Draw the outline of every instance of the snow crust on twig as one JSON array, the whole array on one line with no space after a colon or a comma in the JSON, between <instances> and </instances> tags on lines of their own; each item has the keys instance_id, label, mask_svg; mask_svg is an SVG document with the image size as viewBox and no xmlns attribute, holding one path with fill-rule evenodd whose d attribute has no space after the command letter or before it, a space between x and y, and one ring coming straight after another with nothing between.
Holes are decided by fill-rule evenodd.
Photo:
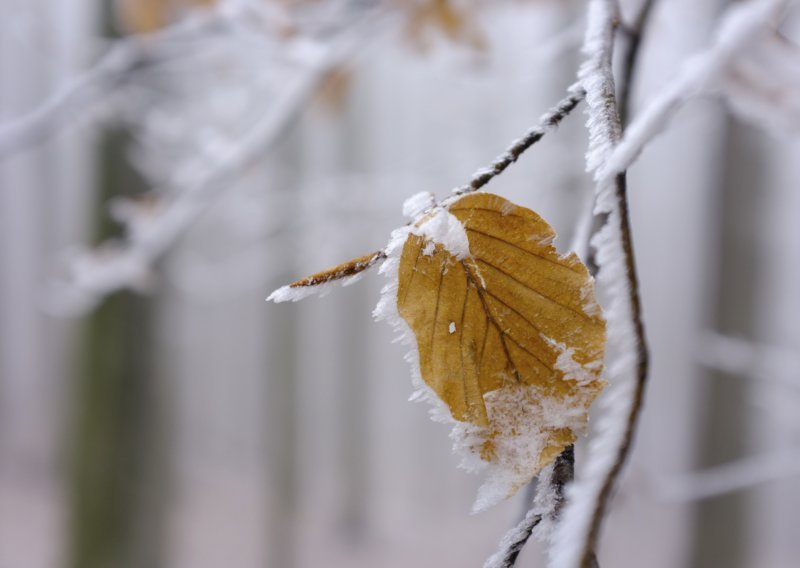
<instances>
[{"instance_id":1,"label":"snow crust on twig","mask_svg":"<svg viewBox=\"0 0 800 568\"><path fill-rule=\"evenodd\" d=\"M583 100L585 93L582 87L576 83L569 88L567 96L543 114L536 125L530 128L523 136L512 142L505 152L496 157L491 164L476 171L469 182L453 190L454 194L459 195L479 190L495 177L500 174L509 166L517 160L519 156L548 133L556 129L562 120Z\"/></svg>"},{"instance_id":2,"label":"snow crust on twig","mask_svg":"<svg viewBox=\"0 0 800 568\"><path fill-rule=\"evenodd\" d=\"M598 171L608 160L621 136L621 127L616 107L615 88L611 66L615 23L618 19L618 5L613 0L592 0L588 7L586 39L584 45L585 60L579 71L579 79L586 92L587 127L589 132L589 144L586 157L587 169L595 172L595 213L607 215L607 221L592 239L599 271L597 279L607 297L606 315L608 335L606 374L610 384L597 403L601 406L599 424L589 446L589 455L582 474L567 489L567 500L561 514L561 519L553 532L550 550L550 565L554 568L581 568L592 553L592 524L599 512L601 492L617 461L620 447L625 437L634 397L635 385L636 341L626 260L622 244L620 209L614 179L599 176Z\"/></svg>"},{"instance_id":3,"label":"snow crust on twig","mask_svg":"<svg viewBox=\"0 0 800 568\"><path fill-rule=\"evenodd\" d=\"M280 303L289 301L296 302L312 296L325 297L337 286L345 287L354 284L363 278L366 272L359 272L359 273L311 286L294 286L289 285L283 286L273 291L265 300L277 303Z\"/></svg>"},{"instance_id":4,"label":"snow crust on twig","mask_svg":"<svg viewBox=\"0 0 800 568\"><path fill-rule=\"evenodd\" d=\"M531 509L519 523L505 534L499 544L497 551L484 562L483 568L508 568L512 567L517 556L535 528L540 524L542 517L535 509Z\"/></svg>"}]
</instances>

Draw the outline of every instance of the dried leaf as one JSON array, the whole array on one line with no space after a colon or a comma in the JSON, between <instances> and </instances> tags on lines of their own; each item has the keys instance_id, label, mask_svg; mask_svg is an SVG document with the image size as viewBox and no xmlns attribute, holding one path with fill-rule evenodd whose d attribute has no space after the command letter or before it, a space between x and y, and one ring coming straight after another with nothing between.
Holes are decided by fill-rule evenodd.
<instances>
[{"instance_id":1,"label":"dried leaf","mask_svg":"<svg viewBox=\"0 0 800 568\"><path fill-rule=\"evenodd\" d=\"M324 110L331 114L340 114L344 111L347 100L352 88L353 80L352 71L341 65L333 68L326 73L313 100Z\"/></svg>"},{"instance_id":2,"label":"dried leaf","mask_svg":"<svg viewBox=\"0 0 800 568\"><path fill-rule=\"evenodd\" d=\"M405 230L397 271L396 308L415 336L421 380L446 406L457 425L455 436L457 445L490 466L490 474L475 507L482 509L514 493L560 453L585 428L588 408L605 384L600 378L605 342L605 323L594 297L593 280L575 254L560 256L553 245L554 230L535 213L489 193L472 193L428 213Z\"/></svg>"},{"instance_id":3,"label":"dried leaf","mask_svg":"<svg viewBox=\"0 0 800 568\"><path fill-rule=\"evenodd\" d=\"M127 33L151 33L160 29L175 21L179 15L189 9L199 7L207 7L215 4L217 0L119 0L114 4L119 22Z\"/></svg>"},{"instance_id":4,"label":"dried leaf","mask_svg":"<svg viewBox=\"0 0 800 568\"><path fill-rule=\"evenodd\" d=\"M486 49L487 43L484 34L480 28L473 20L469 11L454 5L452 0L417 0L410 2L404 2L404 6L408 10L407 35L417 47L424 50L430 47L429 35L433 32L438 32L454 43L460 43L482 51Z\"/></svg>"},{"instance_id":5,"label":"dried leaf","mask_svg":"<svg viewBox=\"0 0 800 568\"><path fill-rule=\"evenodd\" d=\"M410 353L418 389L415 397L433 402L438 420L453 422L455 446L468 469L487 469L488 475L473 508L482 510L515 493L563 451L585 429L589 407L605 384L601 377L606 333L605 323L594 295L593 279L575 254L559 255L552 243L556 232L537 214L490 193L470 193L437 205L429 194L418 194L408 199L403 211L415 217L409 225L394 231L388 249L366 255L277 289L268 299L276 302L299 299L325 290L332 281L349 282L382 259L381 271L390 278L375 312L376 318L390 320L416 348Z\"/></svg>"}]
</instances>

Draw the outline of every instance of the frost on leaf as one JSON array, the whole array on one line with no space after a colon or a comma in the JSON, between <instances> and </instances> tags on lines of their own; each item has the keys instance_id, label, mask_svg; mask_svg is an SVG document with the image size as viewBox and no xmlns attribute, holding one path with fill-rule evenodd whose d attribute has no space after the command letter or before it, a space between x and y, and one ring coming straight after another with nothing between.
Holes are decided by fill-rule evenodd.
<instances>
[{"instance_id":1,"label":"frost on leaf","mask_svg":"<svg viewBox=\"0 0 800 568\"><path fill-rule=\"evenodd\" d=\"M488 476L475 504L475 510L484 509L513 494L567 447L586 426L588 408L605 384L600 378L605 345L605 324L594 298L593 282L586 268L573 253L560 256L552 244L555 231L535 213L489 193L474 193L456 199L420 217L410 226L396 231L382 271L397 281L388 285L377 315L398 315L404 323L394 322L412 333L416 349L411 358L418 363L421 396L447 408L439 411L441 419L453 418L455 448L464 455L467 467L487 470ZM452 241L460 244L465 233L467 243L453 251ZM457 236L441 232L443 226L450 226Z\"/></svg>"}]
</instances>

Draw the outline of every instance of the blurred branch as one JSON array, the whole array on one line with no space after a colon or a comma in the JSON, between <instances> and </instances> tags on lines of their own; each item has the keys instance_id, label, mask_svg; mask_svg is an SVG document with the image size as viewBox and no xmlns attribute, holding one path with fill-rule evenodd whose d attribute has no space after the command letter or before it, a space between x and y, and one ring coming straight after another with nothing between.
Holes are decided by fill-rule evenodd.
<instances>
[{"instance_id":1,"label":"blurred branch","mask_svg":"<svg viewBox=\"0 0 800 568\"><path fill-rule=\"evenodd\" d=\"M729 373L740 374L796 390L800 388L800 356L794 351L769 345L759 344L742 339L708 331L699 338L696 354L697 361L705 367Z\"/></svg>"},{"instance_id":2,"label":"blurred branch","mask_svg":"<svg viewBox=\"0 0 800 568\"><path fill-rule=\"evenodd\" d=\"M749 457L699 471L657 480L655 490L659 498L673 502L688 502L711 498L746 489L755 486L779 480L800 476L800 447L789 450Z\"/></svg>"},{"instance_id":3,"label":"blurred branch","mask_svg":"<svg viewBox=\"0 0 800 568\"><path fill-rule=\"evenodd\" d=\"M737 57L766 31L772 28L771 23L780 12L796 1L794 0L751 0L732 4L721 17L716 33L716 41L707 50L688 59L678 74L661 93L655 96L628 128L625 135L599 170L597 175L601 181L608 182L627 169L637 158L645 146L665 128L668 122L687 101L697 96L713 92L719 85L723 76Z\"/></svg>"},{"instance_id":4,"label":"blurred branch","mask_svg":"<svg viewBox=\"0 0 800 568\"><path fill-rule=\"evenodd\" d=\"M179 54L174 48L177 43L200 37L219 26L224 18L218 10L209 10L186 19L165 30L115 41L104 56L88 70L71 80L46 100L43 104L24 115L0 125L0 160L48 138L98 105L125 84L127 78L135 71L158 64Z\"/></svg>"},{"instance_id":5,"label":"blurred branch","mask_svg":"<svg viewBox=\"0 0 800 568\"><path fill-rule=\"evenodd\" d=\"M221 149L217 158L194 171L160 200L154 208L124 208L126 216L123 220L129 229L125 240L120 243L109 242L97 249L77 254L69 266L70 273L66 282L54 285L51 291L50 310L63 313L79 313L90 309L107 294L119 289L140 287L148 283L151 267L207 208L210 203L227 189L241 172L261 158L263 154L281 135L325 79L329 70L351 57L375 31L382 12L380 1L363 10L356 21L348 20L341 30L326 43L305 44L303 48L303 67L282 90L279 96L233 145Z\"/></svg>"},{"instance_id":6,"label":"blurred branch","mask_svg":"<svg viewBox=\"0 0 800 568\"><path fill-rule=\"evenodd\" d=\"M611 294L611 304L607 310L609 342L616 350L609 358L609 365L615 377L613 400L606 412L606 426L589 458L587 478L572 489L563 521L559 525L551 550L555 566L589 568L597 565L595 552L599 535L612 493L630 451L642 405L649 360L647 344L642 317L641 304L629 216L626 175L624 169L612 178L604 179L598 175L622 137L623 124L620 109L627 109L631 83L640 42L636 40L630 46L621 73L624 83L623 100L616 98L612 65L615 30L620 23L619 8L615 0L594 0L588 7L587 31L584 49L587 59L579 72L580 79L587 92L587 108L590 139L587 161L587 168L596 172L595 213L605 215L605 222L593 239L600 268L599 276ZM632 31L635 37L641 34L652 6L646 1Z\"/></svg>"}]
</instances>

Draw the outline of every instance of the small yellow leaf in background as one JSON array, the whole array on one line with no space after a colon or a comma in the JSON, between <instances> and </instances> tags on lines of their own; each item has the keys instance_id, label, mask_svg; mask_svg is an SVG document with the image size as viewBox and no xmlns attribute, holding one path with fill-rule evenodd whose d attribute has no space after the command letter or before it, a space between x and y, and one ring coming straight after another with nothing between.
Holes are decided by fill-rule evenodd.
<instances>
[{"instance_id":1,"label":"small yellow leaf in background","mask_svg":"<svg viewBox=\"0 0 800 568\"><path fill-rule=\"evenodd\" d=\"M585 428L589 406L605 384L600 378L605 344L605 323L594 297L593 279L575 254L559 255L552 243L556 233L538 214L490 193L474 193L456 199L423 215L408 228L397 230L394 256L398 255L396 298L397 313L412 331L418 352L419 372L423 383L443 402L456 424L453 437L473 466L483 464L490 473L474 507L481 510L511 495L556 457Z\"/></svg>"},{"instance_id":2,"label":"small yellow leaf in background","mask_svg":"<svg viewBox=\"0 0 800 568\"><path fill-rule=\"evenodd\" d=\"M430 47L430 35L434 32L439 32L452 42L464 44L478 50L485 50L487 46L486 38L474 19L474 12L478 10L477 5L466 10L464 6L457 5L451 0L404 0L398 4L408 11L407 34L414 44L419 48L425 50Z\"/></svg>"},{"instance_id":3,"label":"small yellow leaf in background","mask_svg":"<svg viewBox=\"0 0 800 568\"><path fill-rule=\"evenodd\" d=\"M200 7L208 7L216 3L216 0L118 0L114 4L117 18L125 31L129 33L151 33L161 29L174 22L180 15L188 10Z\"/></svg>"}]
</instances>

